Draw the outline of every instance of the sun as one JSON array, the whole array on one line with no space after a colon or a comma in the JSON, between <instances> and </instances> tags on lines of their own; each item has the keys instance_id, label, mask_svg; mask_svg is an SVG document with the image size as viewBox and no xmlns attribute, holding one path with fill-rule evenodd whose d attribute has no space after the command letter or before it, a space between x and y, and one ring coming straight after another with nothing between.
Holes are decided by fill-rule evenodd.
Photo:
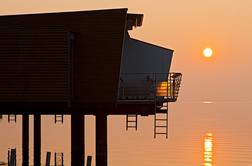
<instances>
[{"instance_id":1,"label":"sun","mask_svg":"<svg viewBox=\"0 0 252 166\"><path fill-rule=\"evenodd\" d=\"M213 50L210 48L205 48L203 51L203 55L208 58L210 58L213 54Z\"/></svg>"}]
</instances>

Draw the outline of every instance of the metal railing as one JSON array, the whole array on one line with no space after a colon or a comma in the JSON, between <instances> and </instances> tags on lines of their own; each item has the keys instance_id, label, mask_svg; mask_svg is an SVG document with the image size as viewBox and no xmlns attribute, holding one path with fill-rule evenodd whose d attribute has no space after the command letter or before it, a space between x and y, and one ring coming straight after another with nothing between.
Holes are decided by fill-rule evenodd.
<instances>
[{"instance_id":1,"label":"metal railing","mask_svg":"<svg viewBox=\"0 0 252 166\"><path fill-rule=\"evenodd\" d=\"M182 77L181 73L139 73L130 74L126 73L128 74L121 74L119 88L118 99L122 101L134 100L138 101L145 100L158 100L171 102L175 102L177 99L181 82Z\"/></svg>"}]
</instances>

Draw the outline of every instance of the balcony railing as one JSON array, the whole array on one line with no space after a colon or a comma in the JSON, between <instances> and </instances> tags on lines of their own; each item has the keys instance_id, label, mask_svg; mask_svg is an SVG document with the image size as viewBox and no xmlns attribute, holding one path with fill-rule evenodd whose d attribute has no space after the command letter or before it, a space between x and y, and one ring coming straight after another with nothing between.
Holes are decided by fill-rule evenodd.
<instances>
[{"instance_id":1,"label":"balcony railing","mask_svg":"<svg viewBox=\"0 0 252 166\"><path fill-rule=\"evenodd\" d=\"M135 73L133 74L122 74L120 78L119 91L118 97L120 101L156 101L156 100L160 101L175 102L177 99L181 82L182 77L182 73L150 73L152 74L146 73Z\"/></svg>"}]
</instances>

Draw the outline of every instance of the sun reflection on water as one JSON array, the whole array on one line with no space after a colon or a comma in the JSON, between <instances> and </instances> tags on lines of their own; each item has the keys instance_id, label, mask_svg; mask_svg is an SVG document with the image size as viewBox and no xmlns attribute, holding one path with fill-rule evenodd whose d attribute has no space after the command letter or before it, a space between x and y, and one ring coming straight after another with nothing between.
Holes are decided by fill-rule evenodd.
<instances>
[{"instance_id":1,"label":"sun reflection on water","mask_svg":"<svg viewBox=\"0 0 252 166\"><path fill-rule=\"evenodd\" d=\"M213 166L213 134L211 133L207 133L204 139L204 166Z\"/></svg>"}]
</instances>

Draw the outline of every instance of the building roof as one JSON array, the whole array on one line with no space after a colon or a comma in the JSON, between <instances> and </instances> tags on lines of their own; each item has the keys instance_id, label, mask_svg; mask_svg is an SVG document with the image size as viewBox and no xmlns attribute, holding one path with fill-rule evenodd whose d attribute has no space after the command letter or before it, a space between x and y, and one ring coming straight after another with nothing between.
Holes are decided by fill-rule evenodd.
<instances>
[{"instance_id":1,"label":"building roof","mask_svg":"<svg viewBox=\"0 0 252 166\"><path fill-rule=\"evenodd\" d=\"M26 13L22 14L4 15L0 15L0 17L8 17L29 16L36 16L53 15L60 15L77 14L88 14L97 13L95 14L113 11L118 11L118 10L127 12L129 10L126 8L116 8L114 9L109 9L95 10L77 11L68 11L58 12L40 13ZM132 30L134 26L135 28L138 27L142 26L143 20L143 14L127 13L127 30Z\"/></svg>"}]
</instances>

